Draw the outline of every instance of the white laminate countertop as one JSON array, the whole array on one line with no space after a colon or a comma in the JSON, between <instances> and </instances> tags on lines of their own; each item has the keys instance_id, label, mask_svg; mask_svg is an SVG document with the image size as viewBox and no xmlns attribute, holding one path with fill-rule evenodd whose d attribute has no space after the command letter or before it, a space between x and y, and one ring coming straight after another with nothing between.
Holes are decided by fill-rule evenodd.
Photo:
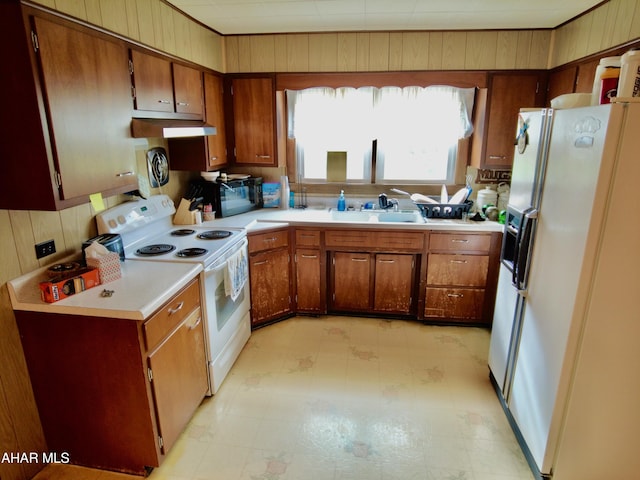
<instances>
[{"instance_id":1,"label":"white laminate countertop","mask_svg":"<svg viewBox=\"0 0 640 480\"><path fill-rule=\"evenodd\" d=\"M61 314L69 314L139 320L145 320L202 271L202 265L198 263L193 264L165 262L125 261L121 263L122 277L118 280L97 286L54 303L43 302L40 297L39 282L47 279L45 267L8 282L8 288L14 310L21 310ZM113 291L112 296L106 297L101 295L104 289Z\"/></svg>"},{"instance_id":2,"label":"white laminate countertop","mask_svg":"<svg viewBox=\"0 0 640 480\"><path fill-rule=\"evenodd\" d=\"M445 230L467 232L502 232L505 226L495 221L484 221L478 222L467 220L429 219L425 222L414 223L400 222L354 221L339 221L332 218L331 212L327 209L288 209L266 208L239 215L202 223L206 226L246 228L248 232L259 231L265 229L274 228L274 223L298 226L307 226L330 227L335 226L380 229L426 230L441 231Z\"/></svg>"}]
</instances>

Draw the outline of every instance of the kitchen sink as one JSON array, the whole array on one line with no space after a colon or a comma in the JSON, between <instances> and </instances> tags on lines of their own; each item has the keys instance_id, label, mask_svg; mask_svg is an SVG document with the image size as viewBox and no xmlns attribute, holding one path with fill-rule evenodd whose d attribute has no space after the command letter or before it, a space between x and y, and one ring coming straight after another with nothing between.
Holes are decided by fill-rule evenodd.
<instances>
[{"instance_id":1,"label":"kitchen sink","mask_svg":"<svg viewBox=\"0 0 640 480\"><path fill-rule=\"evenodd\" d=\"M370 220L371 214L365 211L343 211L331 210L331 218L338 221L361 222L367 222Z\"/></svg>"},{"instance_id":2,"label":"kitchen sink","mask_svg":"<svg viewBox=\"0 0 640 480\"><path fill-rule=\"evenodd\" d=\"M418 211L411 211L395 212L381 212L377 214L377 221L382 222L391 222L414 223L423 223L422 217Z\"/></svg>"},{"instance_id":3,"label":"kitchen sink","mask_svg":"<svg viewBox=\"0 0 640 480\"><path fill-rule=\"evenodd\" d=\"M332 210L330 212L332 220L351 222L378 222L415 223L423 223L423 219L418 211L411 210L403 211L342 211Z\"/></svg>"}]
</instances>

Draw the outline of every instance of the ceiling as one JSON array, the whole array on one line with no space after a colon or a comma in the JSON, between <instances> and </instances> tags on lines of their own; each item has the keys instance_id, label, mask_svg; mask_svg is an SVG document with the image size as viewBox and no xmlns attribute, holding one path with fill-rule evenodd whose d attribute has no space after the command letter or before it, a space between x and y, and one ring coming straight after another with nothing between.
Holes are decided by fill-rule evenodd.
<instances>
[{"instance_id":1,"label":"ceiling","mask_svg":"<svg viewBox=\"0 0 640 480\"><path fill-rule=\"evenodd\" d=\"M553 28L602 2L601 0L349 0L168 0L171 4L197 20L223 35L299 32L345 31L448 30Z\"/></svg>"}]
</instances>

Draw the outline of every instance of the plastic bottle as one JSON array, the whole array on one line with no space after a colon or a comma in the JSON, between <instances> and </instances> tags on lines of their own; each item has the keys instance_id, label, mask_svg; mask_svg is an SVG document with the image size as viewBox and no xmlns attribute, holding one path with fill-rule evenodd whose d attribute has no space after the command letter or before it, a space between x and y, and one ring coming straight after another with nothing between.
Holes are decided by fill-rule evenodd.
<instances>
[{"instance_id":1,"label":"plastic bottle","mask_svg":"<svg viewBox=\"0 0 640 480\"><path fill-rule=\"evenodd\" d=\"M605 72L608 67L619 68L621 65L621 56L615 56L613 57L607 57L600 59L599 64L597 67L594 77L594 80L592 92L592 98L591 105L599 105L601 96L602 84L602 76Z\"/></svg>"},{"instance_id":2,"label":"plastic bottle","mask_svg":"<svg viewBox=\"0 0 640 480\"><path fill-rule=\"evenodd\" d=\"M618 89L618 97L640 97L640 50L632 49L621 56L621 68Z\"/></svg>"},{"instance_id":3,"label":"plastic bottle","mask_svg":"<svg viewBox=\"0 0 640 480\"><path fill-rule=\"evenodd\" d=\"M346 204L343 190L341 190L338 200L337 207L338 211L345 211L346 209Z\"/></svg>"},{"instance_id":4,"label":"plastic bottle","mask_svg":"<svg viewBox=\"0 0 640 480\"><path fill-rule=\"evenodd\" d=\"M288 177L285 175L281 176L280 187L281 187L280 194L280 209L289 209L290 191Z\"/></svg>"},{"instance_id":5,"label":"plastic bottle","mask_svg":"<svg viewBox=\"0 0 640 480\"><path fill-rule=\"evenodd\" d=\"M295 193L292 191L290 191L289 196L289 207L291 208L295 208Z\"/></svg>"}]
</instances>

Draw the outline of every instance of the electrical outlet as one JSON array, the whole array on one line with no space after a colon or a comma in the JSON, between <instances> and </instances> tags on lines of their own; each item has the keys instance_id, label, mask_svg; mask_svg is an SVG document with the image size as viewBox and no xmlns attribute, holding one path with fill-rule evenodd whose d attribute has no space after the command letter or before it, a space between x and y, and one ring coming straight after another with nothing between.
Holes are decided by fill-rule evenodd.
<instances>
[{"instance_id":1,"label":"electrical outlet","mask_svg":"<svg viewBox=\"0 0 640 480\"><path fill-rule=\"evenodd\" d=\"M56 252L55 243L53 239L35 245L36 257L39 259L52 254Z\"/></svg>"}]
</instances>

